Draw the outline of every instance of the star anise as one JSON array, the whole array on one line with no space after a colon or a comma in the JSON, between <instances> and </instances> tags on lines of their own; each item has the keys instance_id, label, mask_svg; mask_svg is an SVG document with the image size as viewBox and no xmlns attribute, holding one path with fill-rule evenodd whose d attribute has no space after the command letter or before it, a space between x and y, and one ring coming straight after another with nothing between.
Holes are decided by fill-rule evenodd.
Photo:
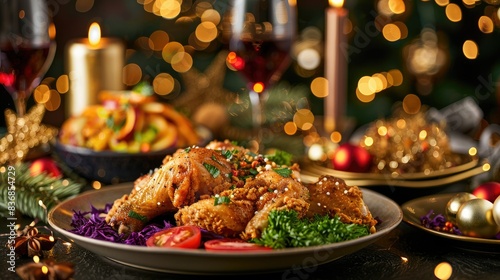
<instances>
[{"instance_id":1,"label":"star anise","mask_svg":"<svg viewBox=\"0 0 500 280\"><path fill-rule=\"evenodd\" d=\"M15 238L14 248L16 255L21 256L27 256L31 257L36 256L41 256L43 251L51 250L57 241L52 234L48 234L40 233L37 227L35 227L33 223L27 226L26 226L19 236Z\"/></svg>"}]
</instances>

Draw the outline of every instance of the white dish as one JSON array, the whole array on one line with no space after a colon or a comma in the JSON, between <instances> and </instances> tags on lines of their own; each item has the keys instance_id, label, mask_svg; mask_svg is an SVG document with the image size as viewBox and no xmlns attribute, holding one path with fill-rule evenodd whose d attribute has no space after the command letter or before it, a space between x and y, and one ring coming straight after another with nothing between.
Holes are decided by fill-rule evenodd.
<instances>
[{"instance_id":1,"label":"white dish","mask_svg":"<svg viewBox=\"0 0 500 280\"><path fill-rule=\"evenodd\" d=\"M363 189L364 200L373 215L382 221L377 227L377 232L371 235L352 240L321 246L298 248L291 248L261 252L212 252L201 249L179 249L155 248L118 244L104 241L96 240L69 232L73 211L90 211L90 204L99 208L130 192L133 184L127 183L120 185L107 187L98 191L89 191L69 200L63 202L53 208L48 215L48 222L53 229L82 247L99 255L129 266L155 271L184 274L244 274L277 271L285 271L294 269L311 267L326 263L355 252L369 245L395 228L402 220L402 212L399 206L388 198L373 191Z\"/></svg>"}]
</instances>

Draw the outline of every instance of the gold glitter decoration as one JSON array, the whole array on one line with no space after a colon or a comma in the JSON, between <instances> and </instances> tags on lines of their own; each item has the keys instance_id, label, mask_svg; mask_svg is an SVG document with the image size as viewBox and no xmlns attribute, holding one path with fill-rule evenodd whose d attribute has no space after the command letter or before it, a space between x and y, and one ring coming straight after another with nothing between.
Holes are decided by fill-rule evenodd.
<instances>
[{"instance_id":1,"label":"gold glitter decoration","mask_svg":"<svg viewBox=\"0 0 500 280\"><path fill-rule=\"evenodd\" d=\"M13 111L9 109L5 110L5 115L7 127L7 133L4 137L0 139L0 164L4 164L8 162L13 164L18 163L24 160L28 154L29 150L41 144L47 143L57 135L57 129L41 124L45 111L45 107L41 104L37 104L26 114L22 117L18 117Z\"/></svg>"},{"instance_id":2,"label":"gold glitter decoration","mask_svg":"<svg viewBox=\"0 0 500 280\"><path fill-rule=\"evenodd\" d=\"M402 113L397 117L386 120L378 120L368 128L364 136L360 141L360 145L369 151L373 158L373 172L378 173L389 173L395 175L400 174L420 172L427 174L462 164L466 161L465 157L461 155L453 153L451 150L448 137L445 131L445 125L427 121L423 112L412 115Z\"/></svg>"}]
</instances>

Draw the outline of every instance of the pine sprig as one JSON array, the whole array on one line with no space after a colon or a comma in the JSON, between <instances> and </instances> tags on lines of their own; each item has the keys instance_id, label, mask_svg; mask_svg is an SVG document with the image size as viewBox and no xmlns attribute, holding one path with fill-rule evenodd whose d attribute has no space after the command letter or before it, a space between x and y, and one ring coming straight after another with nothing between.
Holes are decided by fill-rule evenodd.
<instances>
[{"instance_id":1,"label":"pine sprig","mask_svg":"<svg viewBox=\"0 0 500 280\"><path fill-rule=\"evenodd\" d=\"M31 176L29 168L29 164L25 163L15 164L15 183L12 185L15 186L15 209L20 213L45 222L47 221L47 212L53 207L64 200L80 193L84 185L82 182L77 182L71 179L65 178L56 178L43 174L35 176ZM7 204L9 192L10 187L9 178L13 176L7 172L0 172L0 211L5 211L9 209Z\"/></svg>"}]
</instances>

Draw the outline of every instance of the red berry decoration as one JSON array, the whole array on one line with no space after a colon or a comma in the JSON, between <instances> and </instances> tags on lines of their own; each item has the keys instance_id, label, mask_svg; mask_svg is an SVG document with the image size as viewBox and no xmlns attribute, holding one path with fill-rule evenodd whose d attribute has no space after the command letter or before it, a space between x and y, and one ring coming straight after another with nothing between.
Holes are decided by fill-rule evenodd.
<instances>
[{"instance_id":1,"label":"red berry decoration","mask_svg":"<svg viewBox=\"0 0 500 280\"><path fill-rule=\"evenodd\" d=\"M356 172L360 173L369 172L371 168L372 164L372 156L367 150L360 146L348 143L344 143L339 146L336 150L332 159L332 165L335 170L351 172Z\"/></svg>"},{"instance_id":2,"label":"red berry decoration","mask_svg":"<svg viewBox=\"0 0 500 280\"><path fill-rule=\"evenodd\" d=\"M35 176L39 175L43 173L47 174L47 175L55 178L59 178L62 174L59 168L53 160L49 158L41 158L34 160L31 164L30 168L30 172L31 176Z\"/></svg>"},{"instance_id":3,"label":"red berry decoration","mask_svg":"<svg viewBox=\"0 0 500 280\"><path fill-rule=\"evenodd\" d=\"M498 196L500 196L500 183L498 182L485 182L487 183L483 183L477 187L472 191L472 194L476 196L477 198L481 198L489 201L493 203Z\"/></svg>"}]
</instances>

